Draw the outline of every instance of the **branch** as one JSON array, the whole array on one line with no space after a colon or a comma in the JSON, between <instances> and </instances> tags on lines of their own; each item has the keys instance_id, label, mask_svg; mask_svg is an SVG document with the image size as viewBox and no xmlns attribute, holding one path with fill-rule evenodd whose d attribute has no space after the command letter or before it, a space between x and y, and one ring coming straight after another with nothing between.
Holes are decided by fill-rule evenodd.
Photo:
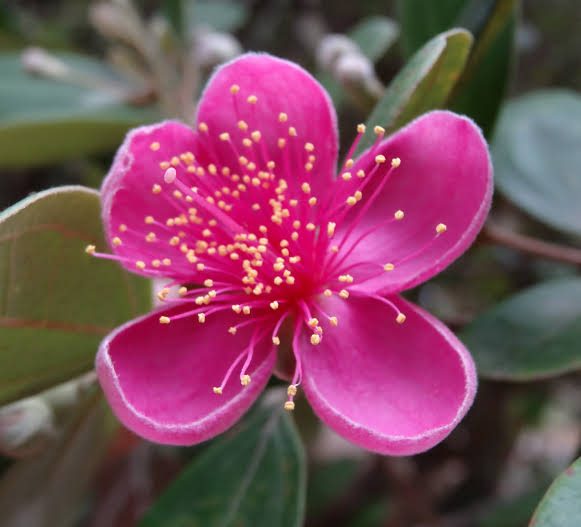
<instances>
[{"instance_id":1,"label":"branch","mask_svg":"<svg viewBox=\"0 0 581 527\"><path fill-rule=\"evenodd\" d=\"M541 240L516 233L502 227L488 220L485 225L482 232L484 241L496 245L505 246L540 257L546 258L562 262L570 263L581 266L581 250L552 243L545 242Z\"/></svg>"}]
</instances>

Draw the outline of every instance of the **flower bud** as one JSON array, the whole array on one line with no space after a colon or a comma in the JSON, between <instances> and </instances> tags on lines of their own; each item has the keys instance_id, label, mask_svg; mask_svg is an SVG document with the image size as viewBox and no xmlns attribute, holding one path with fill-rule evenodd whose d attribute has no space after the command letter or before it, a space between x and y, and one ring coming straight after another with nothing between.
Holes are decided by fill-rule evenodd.
<instances>
[{"instance_id":1,"label":"flower bud","mask_svg":"<svg viewBox=\"0 0 581 527\"><path fill-rule=\"evenodd\" d=\"M345 54L338 58L333 69L336 78L342 83L359 84L364 85L368 81L375 78L375 74L372 63L365 56L358 52L354 52Z\"/></svg>"},{"instance_id":2,"label":"flower bud","mask_svg":"<svg viewBox=\"0 0 581 527\"><path fill-rule=\"evenodd\" d=\"M339 58L347 54L359 52L358 46L349 38L347 36L339 34L329 34L322 38L318 46L316 54L317 62L321 68L329 72L333 71L336 63Z\"/></svg>"},{"instance_id":3,"label":"flower bud","mask_svg":"<svg viewBox=\"0 0 581 527\"><path fill-rule=\"evenodd\" d=\"M36 47L30 47L21 52L21 62L23 69L29 73L54 78L60 78L65 76L69 73L69 68L65 63L55 56L50 54L42 48Z\"/></svg>"},{"instance_id":4,"label":"flower bud","mask_svg":"<svg viewBox=\"0 0 581 527\"><path fill-rule=\"evenodd\" d=\"M4 407L0 408L0 452L6 456L18 458L30 457L39 453L53 440L56 434L53 411L41 397L32 397L14 403Z\"/></svg>"},{"instance_id":5,"label":"flower bud","mask_svg":"<svg viewBox=\"0 0 581 527\"><path fill-rule=\"evenodd\" d=\"M204 30L199 30L195 37L196 53L200 66L206 69L210 69L217 65L231 60L242 53L242 48L237 39L230 34Z\"/></svg>"}]
</instances>

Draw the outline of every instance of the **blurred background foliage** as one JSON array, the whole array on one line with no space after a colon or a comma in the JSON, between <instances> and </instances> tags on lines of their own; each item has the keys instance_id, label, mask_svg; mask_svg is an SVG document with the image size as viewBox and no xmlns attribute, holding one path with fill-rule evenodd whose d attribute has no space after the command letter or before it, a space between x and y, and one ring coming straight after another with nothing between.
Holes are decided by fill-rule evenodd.
<instances>
[{"instance_id":1,"label":"blurred background foliage","mask_svg":"<svg viewBox=\"0 0 581 527\"><path fill-rule=\"evenodd\" d=\"M0 514L3 526L161 526L212 525L395 527L412 525L518 527L527 525L540 499L535 526L577 526L581 515L581 484L578 461L557 478L545 496L549 483L580 455L581 281L581 213L581 99L581 4L575 0L420 0L336 2L330 0L160 1L116 2L6 0L0 6L0 209L1 297L6 300L0 326L0 404ZM97 193L78 186L98 188L127 129L170 116L192 122L197 98L213 66L246 50L266 51L303 64L329 91L338 110L342 145L349 144L357 122L380 123L392 132L429 108L446 107L475 118L491 142L497 187L492 214L475 246L440 276L407 294L456 330L474 354L482 381L472 412L446 441L424 454L410 458L377 457L345 443L317 421L306 404L298 404L293 420L274 411L267 397L241 423L212 443L180 449L149 444L120 429L106 407L90 369L98 340L112 327L151 307L149 283L83 259L78 247L102 239ZM57 272L45 266L59 257ZM47 312L58 325L46 328ZM69 330L71 326L83 329L82 337ZM61 190L32 193L65 185Z\"/></svg>"}]
</instances>

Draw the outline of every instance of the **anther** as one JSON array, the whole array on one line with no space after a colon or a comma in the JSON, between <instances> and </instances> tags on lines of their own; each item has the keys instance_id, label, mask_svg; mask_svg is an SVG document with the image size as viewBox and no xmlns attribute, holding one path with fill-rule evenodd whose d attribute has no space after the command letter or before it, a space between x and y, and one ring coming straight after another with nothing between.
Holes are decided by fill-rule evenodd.
<instances>
[{"instance_id":1,"label":"anther","mask_svg":"<svg viewBox=\"0 0 581 527\"><path fill-rule=\"evenodd\" d=\"M289 385L287 389L287 395L290 397L294 397L297 393L297 387L294 385Z\"/></svg>"},{"instance_id":2,"label":"anther","mask_svg":"<svg viewBox=\"0 0 581 527\"><path fill-rule=\"evenodd\" d=\"M331 325L336 326L338 325L338 320L336 316L333 316L329 318L329 321Z\"/></svg>"},{"instance_id":3,"label":"anther","mask_svg":"<svg viewBox=\"0 0 581 527\"><path fill-rule=\"evenodd\" d=\"M385 163L386 159L385 156L381 155L377 155L375 158L375 162L379 164Z\"/></svg>"},{"instance_id":4,"label":"anther","mask_svg":"<svg viewBox=\"0 0 581 527\"><path fill-rule=\"evenodd\" d=\"M241 383L243 386L247 386L250 384L251 380L250 375L246 374L244 375L242 375L240 381L241 379Z\"/></svg>"},{"instance_id":5,"label":"anther","mask_svg":"<svg viewBox=\"0 0 581 527\"><path fill-rule=\"evenodd\" d=\"M312 345L317 345L319 344L321 340L320 335L313 333L310 338L310 341Z\"/></svg>"},{"instance_id":6,"label":"anther","mask_svg":"<svg viewBox=\"0 0 581 527\"><path fill-rule=\"evenodd\" d=\"M95 253L96 248L95 245L87 245L87 248L86 246L85 251L86 253L91 255Z\"/></svg>"},{"instance_id":7,"label":"anther","mask_svg":"<svg viewBox=\"0 0 581 527\"><path fill-rule=\"evenodd\" d=\"M315 197L311 197L308 201L308 202L310 206L314 206L316 203L317 202L317 198Z\"/></svg>"},{"instance_id":8,"label":"anther","mask_svg":"<svg viewBox=\"0 0 581 527\"><path fill-rule=\"evenodd\" d=\"M360 178L364 178L365 176L365 172L361 169L359 170L358 170L356 175Z\"/></svg>"},{"instance_id":9,"label":"anther","mask_svg":"<svg viewBox=\"0 0 581 527\"><path fill-rule=\"evenodd\" d=\"M343 289L339 292L339 296L344 299L347 299L349 296L349 292L347 290Z\"/></svg>"},{"instance_id":10,"label":"anther","mask_svg":"<svg viewBox=\"0 0 581 527\"><path fill-rule=\"evenodd\" d=\"M319 323L318 319L313 317L308 321L308 325L311 327L316 327Z\"/></svg>"},{"instance_id":11,"label":"anther","mask_svg":"<svg viewBox=\"0 0 581 527\"><path fill-rule=\"evenodd\" d=\"M256 130L250 134L254 142L259 142L261 137L261 135L260 131Z\"/></svg>"},{"instance_id":12,"label":"anther","mask_svg":"<svg viewBox=\"0 0 581 527\"><path fill-rule=\"evenodd\" d=\"M143 270L144 270L146 266L145 262L141 261L137 261L135 264L138 269Z\"/></svg>"},{"instance_id":13,"label":"anther","mask_svg":"<svg viewBox=\"0 0 581 527\"><path fill-rule=\"evenodd\" d=\"M178 292L179 296L183 296L187 294L187 287L183 286L179 288Z\"/></svg>"},{"instance_id":14,"label":"anther","mask_svg":"<svg viewBox=\"0 0 581 527\"><path fill-rule=\"evenodd\" d=\"M332 291L329 289L325 289L323 294L328 297L331 297L332 295Z\"/></svg>"},{"instance_id":15,"label":"anther","mask_svg":"<svg viewBox=\"0 0 581 527\"><path fill-rule=\"evenodd\" d=\"M295 127L291 126L288 130L288 134L291 136L297 136L297 132Z\"/></svg>"},{"instance_id":16,"label":"anther","mask_svg":"<svg viewBox=\"0 0 581 527\"><path fill-rule=\"evenodd\" d=\"M360 133L365 133L366 129L366 126L363 124L358 124L357 127L357 132Z\"/></svg>"},{"instance_id":17,"label":"anther","mask_svg":"<svg viewBox=\"0 0 581 527\"><path fill-rule=\"evenodd\" d=\"M162 190L160 185L158 184L154 184L152 187L152 193L155 194L159 194L161 191Z\"/></svg>"},{"instance_id":18,"label":"anther","mask_svg":"<svg viewBox=\"0 0 581 527\"><path fill-rule=\"evenodd\" d=\"M436 232L439 234L446 232L447 228L447 227L445 224L441 223L436 226Z\"/></svg>"},{"instance_id":19,"label":"anther","mask_svg":"<svg viewBox=\"0 0 581 527\"><path fill-rule=\"evenodd\" d=\"M222 388L220 387L214 387L213 389L213 393L219 395L223 394L222 393Z\"/></svg>"},{"instance_id":20,"label":"anther","mask_svg":"<svg viewBox=\"0 0 581 527\"><path fill-rule=\"evenodd\" d=\"M328 236L331 237L334 235L336 224L335 222L328 222L327 231Z\"/></svg>"},{"instance_id":21,"label":"anther","mask_svg":"<svg viewBox=\"0 0 581 527\"><path fill-rule=\"evenodd\" d=\"M232 326L228 330L229 333L233 335L236 335L237 331L237 328Z\"/></svg>"},{"instance_id":22,"label":"anther","mask_svg":"<svg viewBox=\"0 0 581 527\"><path fill-rule=\"evenodd\" d=\"M399 313L396 318L396 322L399 324L401 324L406 321L406 317L403 313Z\"/></svg>"},{"instance_id":23,"label":"anther","mask_svg":"<svg viewBox=\"0 0 581 527\"><path fill-rule=\"evenodd\" d=\"M177 176L176 171L174 167L170 167L165 171L164 175L164 179L165 183L170 184L174 182Z\"/></svg>"},{"instance_id":24,"label":"anther","mask_svg":"<svg viewBox=\"0 0 581 527\"><path fill-rule=\"evenodd\" d=\"M150 144L150 148L152 151L156 151L159 150L160 146L160 143L158 142L153 142Z\"/></svg>"},{"instance_id":25,"label":"anther","mask_svg":"<svg viewBox=\"0 0 581 527\"><path fill-rule=\"evenodd\" d=\"M304 147L306 151L310 152L314 151L314 145L312 143L308 142L306 143L305 143Z\"/></svg>"},{"instance_id":26,"label":"anther","mask_svg":"<svg viewBox=\"0 0 581 527\"><path fill-rule=\"evenodd\" d=\"M401 164L401 159L396 157L391 160L391 166L395 168L399 167Z\"/></svg>"},{"instance_id":27,"label":"anther","mask_svg":"<svg viewBox=\"0 0 581 527\"><path fill-rule=\"evenodd\" d=\"M274 345L279 346L280 344L280 338L278 336L274 336L273 338L272 336L272 341Z\"/></svg>"},{"instance_id":28,"label":"anther","mask_svg":"<svg viewBox=\"0 0 581 527\"><path fill-rule=\"evenodd\" d=\"M209 129L207 124L203 122L200 122L198 126L199 131L204 132L208 132Z\"/></svg>"},{"instance_id":29,"label":"anther","mask_svg":"<svg viewBox=\"0 0 581 527\"><path fill-rule=\"evenodd\" d=\"M232 86L231 84L230 91L233 95L234 94L238 93L240 89L240 86L236 84L233 84Z\"/></svg>"},{"instance_id":30,"label":"anther","mask_svg":"<svg viewBox=\"0 0 581 527\"><path fill-rule=\"evenodd\" d=\"M213 280L209 279L205 279L203 283L205 287L212 287L213 285Z\"/></svg>"},{"instance_id":31,"label":"anther","mask_svg":"<svg viewBox=\"0 0 581 527\"><path fill-rule=\"evenodd\" d=\"M401 210L399 210L395 212L394 216L396 220L400 220L404 218L404 212Z\"/></svg>"},{"instance_id":32,"label":"anther","mask_svg":"<svg viewBox=\"0 0 581 527\"><path fill-rule=\"evenodd\" d=\"M279 308L279 304L276 300L270 303L271 310L277 310Z\"/></svg>"},{"instance_id":33,"label":"anther","mask_svg":"<svg viewBox=\"0 0 581 527\"><path fill-rule=\"evenodd\" d=\"M341 176L344 181L349 181L352 177L351 173L349 172L344 172Z\"/></svg>"},{"instance_id":34,"label":"anther","mask_svg":"<svg viewBox=\"0 0 581 527\"><path fill-rule=\"evenodd\" d=\"M258 99L256 95L251 95L247 98L247 102L251 104L256 104L256 103Z\"/></svg>"},{"instance_id":35,"label":"anther","mask_svg":"<svg viewBox=\"0 0 581 527\"><path fill-rule=\"evenodd\" d=\"M224 141L228 141L230 138L230 136L228 132L224 132L220 134L219 135L220 140Z\"/></svg>"},{"instance_id":36,"label":"anther","mask_svg":"<svg viewBox=\"0 0 581 527\"><path fill-rule=\"evenodd\" d=\"M166 316L160 316L159 321L162 324L169 324L170 322L170 318Z\"/></svg>"},{"instance_id":37,"label":"anther","mask_svg":"<svg viewBox=\"0 0 581 527\"><path fill-rule=\"evenodd\" d=\"M350 158L345 163L345 167L347 168L351 168L354 164L354 160Z\"/></svg>"},{"instance_id":38,"label":"anther","mask_svg":"<svg viewBox=\"0 0 581 527\"><path fill-rule=\"evenodd\" d=\"M199 313L198 316L198 322L201 323L205 323L206 317L207 316L203 313Z\"/></svg>"},{"instance_id":39,"label":"anther","mask_svg":"<svg viewBox=\"0 0 581 527\"><path fill-rule=\"evenodd\" d=\"M386 263L384 266L384 270L388 272L391 271L393 271L395 267L394 268L394 264L390 263Z\"/></svg>"},{"instance_id":40,"label":"anther","mask_svg":"<svg viewBox=\"0 0 581 527\"><path fill-rule=\"evenodd\" d=\"M291 401L286 401L284 405L284 409L287 411L293 411L295 408L295 403Z\"/></svg>"},{"instance_id":41,"label":"anther","mask_svg":"<svg viewBox=\"0 0 581 527\"><path fill-rule=\"evenodd\" d=\"M385 133L385 129L383 127L376 125L374 128L374 133L376 133L378 135L382 135Z\"/></svg>"},{"instance_id":42,"label":"anther","mask_svg":"<svg viewBox=\"0 0 581 527\"><path fill-rule=\"evenodd\" d=\"M238 128L243 131L246 131L248 128L248 126L246 122L242 120L241 120L236 124L238 124Z\"/></svg>"}]
</instances>

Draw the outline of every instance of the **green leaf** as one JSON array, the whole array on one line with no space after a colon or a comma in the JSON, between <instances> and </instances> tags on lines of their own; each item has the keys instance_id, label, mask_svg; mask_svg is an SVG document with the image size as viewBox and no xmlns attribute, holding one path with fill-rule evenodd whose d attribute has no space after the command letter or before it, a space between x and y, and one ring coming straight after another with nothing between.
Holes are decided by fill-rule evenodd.
<instances>
[{"instance_id":1,"label":"green leaf","mask_svg":"<svg viewBox=\"0 0 581 527\"><path fill-rule=\"evenodd\" d=\"M371 16L362 20L347 33L347 36L351 38L360 48L364 55L372 62L377 62L387 51L399 36L399 29L397 24L392 20L384 16Z\"/></svg>"},{"instance_id":2,"label":"green leaf","mask_svg":"<svg viewBox=\"0 0 581 527\"><path fill-rule=\"evenodd\" d=\"M465 69L450 98L449 105L451 110L471 116L483 129L486 136L490 135L509 81L514 57L514 43L516 31L519 0L443 0L436 2L429 0L399 0L397 5L402 34L401 38L403 50L409 55L430 38L440 32L453 27L464 27L474 35L475 42Z\"/></svg>"},{"instance_id":3,"label":"green leaf","mask_svg":"<svg viewBox=\"0 0 581 527\"><path fill-rule=\"evenodd\" d=\"M185 7L189 23L193 26L207 25L218 31L225 32L234 32L246 23L249 17L249 12L247 7L242 3L234 2L227 0L187 0Z\"/></svg>"},{"instance_id":4,"label":"green leaf","mask_svg":"<svg viewBox=\"0 0 581 527\"><path fill-rule=\"evenodd\" d=\"M430 0L397 0L397 13L401 31L400 41L406 57L409 57L419 49L430 39L442 32L455 26L455 22L466 0L440 0L436 1Z\"/></svg>"},{"instance_id":5,"label":"green leaf","mask_svg":"<svg viewBox=\"0 0 581 527\"><path fill-rule=\"evenodd\" d=\"M579 458L557 478L554 481L539 504L530 522L530 527L578 527L581 516L581 458Z\"/></svg>"},{"instance_id":6,"label":"green leaf","mask_svg":"<svg viewBox=\"0 0 581 527\"><path fill-rule=\"evenodd\" d=\"M158 113L150 109L136 107L120 102L119 94L90 88L77 84L31 76L23 70L19 54L0 54L0 157L0 167L30 166L63 161L91 153L107 152L116 148L130 128L159 119ZM57 56L79 77L89 76L108 83L115 82L115 86L123 86L101 62L84 57L65 54Z\"/></svg>"},{"instance_id":7,"label":"green leaf","mask_svg":"<svg viewBox=\"0 0 581 527\"><path fill-rule=\"evenodd\" d=\"M109 442L117 428L117 421L113 419L107 404L100 391L94 390L92 394L81 403L80 407L70 414L70 419L65 431L57 435L55 444L42 455L15 463L0 477L0 507L3 527L21 527L25 525L34 525L34 527L72 527L79 524L79 518L86 507L87 493L93 478L106 454Z\"/></svg>"},{"instance_id":8,"label":"green leaf","mask_svg":"<svg viewBox=\"0 0 581 527\"><path fill-rule=\"evenodd\" d=\"M471 116L482 128L486 137L490 136L497 118L509 82L514 60L514 47L518 14L519 0L470 0L461 14L457 25L468 28L475 35L475 43L465 69L451 97L450 109Z\"/></svg>"},{"instance_id":9,"label":"green leaf","mask_svg":"<svg viewBox=\"0 0 581 527\"><path fill-rule=\"evenodd\" d=\"M99 197L98 192L81 187L60 187L34 195L3 212L0 219L0 405L40 391L92 369L95 353L100 340L113 328L149 308L151 301L150 281L129 274L117 263L95 259L84 253L84 248L90 243L106 248L101 226Z\"/></svg>"},{"instance_id":10,"label":"green leaf","mask_svg":"<svg viewBox=\"0 0 581 527\"><path fill-rule=\"evenodd\" d=\"M501 114L492 146L497 188L517 205L530 214L555 228L577 236L581 235L581 179L579 171L581 164L581 96L565 90L547 90L529 94L507 103Z\"/></svg>"},{"instance_id":11,"label":"green leaf","mask_svg":"<svg viewBox=\"0 0 581 527\"><path fill-rule=\"evenodd\" d=\"M361 468L361 462L354 459L341 459L321 464L317 464L309 469L309 479L307 495L307 510L309 518L315 517L322 512L336 500L343 497L352 485Z\"/></svg>"},{"instance_id":12,"label":"green leaf","mask_svg":"<svg viewBox=\"0 0 581 527\"><path fill-rule=\"evenodd\" d=\"M460 337L474 356L479 374L486 378L525 381L549 377L581 368L581 350L578 345L581 340L581 278L573 278L548 282L528 289L497 305L479 317L461 331Z\"/></svg>"},{"instance_id":13,"label":"green leaf","mask_svg":"<svg viewBox=\"0 0 581 527\"><path fill-rule=\"evenodd\" d=\"M208 527L299 527L303 521L305 494L305 462L303 449L291 418L288 414L282 414L280 400L276 406L264 406L257 409L244 421L238 434L233 437L231 433L217 441L191 463L164 493L141 522L139 527L183 527L197 525Z\"/></svg>"},{"instance_id":14,"label":"green leaf","mask_svg":"<svg viewBox=\"0 0 581 527\"><path fill-rule=\"evenodd\" d=\"M161 7L163 13L178 35L183 36L184 30L184 11L183 0L163 0Z\"/></svg>"},{"instance_id":15,"label":"green leaf","mask_svg":"<svg viewBox=\"0 0 581 527\"><path fill-rule=\"evenodd\" d=\"M392 133L418 116L430 110L445 107L449 94L464 68L472 42L472 36L464 30L454 29L437 36L422 47L392 81L367 121L367 131L360 143L357 153L372 145L375 140L373 129L375 125L385 126L388 133Z\"/></svg>"}]
</instances>

